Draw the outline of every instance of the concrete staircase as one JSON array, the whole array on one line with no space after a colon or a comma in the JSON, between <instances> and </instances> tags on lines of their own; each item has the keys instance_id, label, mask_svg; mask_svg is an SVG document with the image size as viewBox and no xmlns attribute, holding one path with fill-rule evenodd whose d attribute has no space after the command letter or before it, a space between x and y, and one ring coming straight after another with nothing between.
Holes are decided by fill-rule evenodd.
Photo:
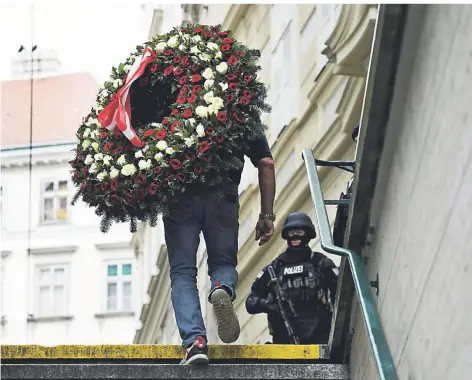
<instances>
[{"instance_id":1,"label":"concrete staircase","mask_svg":"<svg viewBox=\"0 0 472 380\"><path fill-rule=\"evenodd\" d=\"M177 364L183 356L183 349L177 345L107 345L85 346L80 345L47 347L31 345L24 346L4 345L1 349L1 379L209 379L306 379L315 380L320 379L345 380L350 378L347 365L329 363L327 347L315 345L215 345L209 346L210 365L205 367L184 366Z\"/></svg>"}]
</instances>

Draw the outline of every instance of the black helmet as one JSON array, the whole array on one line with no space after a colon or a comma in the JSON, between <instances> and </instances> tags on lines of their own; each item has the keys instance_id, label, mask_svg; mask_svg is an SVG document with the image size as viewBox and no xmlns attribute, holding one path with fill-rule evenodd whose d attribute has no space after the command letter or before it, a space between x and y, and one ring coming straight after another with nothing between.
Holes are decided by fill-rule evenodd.
<instances>
[{"instance_id":1,"label":"black helmet","mask_svg":"<svg viewBox=\"0 0 472 380\"><path fill-rule=\"evenodd\" d=\"M285 221L282 231L282 238L287 240L287 233L289 229L300 228L304 228L307 232L307 236L310 240L316 237L316 231L314 226L310 218L307 214L303 213L291 213Z\"/></svg>"}]
</instances>

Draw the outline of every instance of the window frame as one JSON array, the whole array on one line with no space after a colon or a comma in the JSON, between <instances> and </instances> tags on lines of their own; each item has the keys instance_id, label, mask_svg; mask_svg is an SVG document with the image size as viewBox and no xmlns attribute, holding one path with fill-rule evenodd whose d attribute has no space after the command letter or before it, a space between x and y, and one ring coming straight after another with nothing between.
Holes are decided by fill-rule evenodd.
<instances>
[{"instance_id":1,"label":"window frame","mask_svg":"<svg viewBox=\"0 0 472 380\"><path fill-rule=\"evenodd\" d=\"M35 310L35 314L37 318L58 317L69 316L70 302L70 263L44 263L35 265L35 289L34 294L36 295ZM40 281L40 270L47 267L53 275L55 269L59 268L64 269L64 281L62 285L64 286L64 308L62 313L54 313L53 309L54 305L54 282L52 277L48 286L50 294L49 297L49 312L42 314L41 311L41 304L40 289L42 285Z\"/></svg>"},{"instance_id":2,"label":"window frame","mask_svg":"<svg viewBox=\"0 0 472 380\"><path fill-rule=\"evenodd\" d=\"M70 197L72 185L68 178L59 178L50 178L41 180L40 187L40 205L39 224L42 225L66 224L70 222L70 213L71 209L70 202L71 197ZM66 197L66 219L62 220L57 219L57 210L59 210L59 198L64 198L62 197ZM53 199L53 220L45 220L45 199ZM51 196L46 193L50 193L45 190L47 183L53 183L54 189L59 188L59 182L66 182L67 186L67 191L61 191L58 189L51 192Z\"/></svg>"},{"instance_id":3,"label":"window frame","mask_svg":"<svg viewBox=\"0 0 472 380\"><path fill-rule=\"evenodd\" d=\"M133 312L134 310L134 282L134 274L136 269L133 260L131 259L112 260L108 260L103 263L103 272L104 278L103 282L102 309L104 314L122 313ZM109 297L108 288L109 283L116 283L116 309L109 309L108 304ZM124 308L124 283L126 283L130 281L131 289L129 300L129 308ZM108 276L108 266L116 265L118 270L116 276ZM125 275L121 274L122 266L125 265L131 265L131 275Z\"/></svg>"}]
</instances>

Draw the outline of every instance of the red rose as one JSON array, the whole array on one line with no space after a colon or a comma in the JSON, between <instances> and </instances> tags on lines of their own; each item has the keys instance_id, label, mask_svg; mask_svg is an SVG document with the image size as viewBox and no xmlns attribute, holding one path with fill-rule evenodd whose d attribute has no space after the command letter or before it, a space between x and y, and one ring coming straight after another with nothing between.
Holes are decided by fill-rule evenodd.
<instances>
[{"instance_id":1,"label":"red rose","mask_svg":"<svg viewBox=\"0 0 472 380\"><path fill-rule=\"evenodd\" d=\"M146 175L142 174L138 174L136 177L136 183L140 184L144 184L145 183L147 179Z\"/></svg>"},{"instance_id":2,"label":"red rose","mask_svg":"<svg viewBox=\"0 0 472 380\"><path fill-rule=\"evenodd\" d=\"M227 36L227 32L222 31L217 33L218 37L222 37L223 38Z\"/></svg>"},{"instance_id":3,"label":"red rose","mask_svg":"<svg viewBox=\"0 0 472 380\"><path fill-rule=\"evenodd\" d=\"M153 183L150 183L148 187L148 191L150 195L155 195L157 193L158 189L158 188L157 184L156 184L152 182Z\"/></svg>"},{"instance_id":4,"label":"red rose","mask_svg":"<svg viewBox=\"0 0 472 380\"><path fill-rule=\"evenodd\" d=\"M226 96L226 101L229 103L234 101L235 97L233 94L229 94L227 95Z\"/></svg>"},{"instance_id":5,"label":"red rose","mask_svg":"<svg viewBox=\"0 0 472 380\"><path fill-rule=\"evenodd\" d=\"M173 69L174 69L172 65L169 66L164 69L164 76L166 77L172 74L173 73Z\"/></svg>"},{"instance_id":6,"label":"red rose","mask_svg":"<svg viewBox=\"0 0 472 380\"><path fill-rule=\"evenodd\" d=\"M121 203L121 199L119 195L115 194L111 195L109 199L111 200L109 201L115 205L119 205Z\"/></svg>"},{"instance_id":7,"label":"red rose","mask_svg":"<svg viewBox=\"0 0 472 380\"><path fill-rule=\"evenodd\" d=\"M108 132L104 131L105 132L101 132L99 135L100 139L103 139L107 137L108 136Z\"/></svg>"},{"instance_id":8,"label":"red rose","mask_svg":"<svg viewBox=\"0 0 472 380\"><path fill-rule=\"evenodd\" d=\"M189 86L185 85L181 88L180 93L182 94L187 92L189 88L187 87ZM183 78L187 79L186 77L182 77L181 79Z\"/></svg>"},{"instance_id":9,"label":"red rose","mask_svg":"<svg viewBox=\"0 0 472 380\"><path fill-rule=\"evenodd\" d=\"M236 56L230 56L230 58L228 60L228 64L230 64L234 65L238 63L238 60Z\"/></svg>"},{"instance_id":10,"label":"red rose","mask_svg":"<svg viewBox=\"0 0 472 380\"><path fill-rule=\"evenodd\" d=\"M190 161L191 161L195 160L196 156L195 157L195 153L191 152L187 152L185 155L185 158Z\"/></svg>"},{"instance_id":11,"label":"red rose","mask_svg":"<svg viewBox=\"0 0 472 380\"><path fill-rule=\"evenodd\" d=\"M85 192L86 188L86 187L85 183L82 183L81 186L81 191L84 192Z\"/></svg>"},{"instance_id":12,"label":"red rose","mask_svg":"<svg viewBox=\"0 0 472 380\"><path fill-rule=\"evenodd\" d=\"M200 166L196 166L194 170L194 173L198 175L199 174L202 172L202 168Z\"/></svg>"},{"instance_id":13,"label":"red rose","mask_svg":"<svg viewBox=\"0 0 472 380\"><path fill-rule=\"evenodd\" d=\"M109 182L103 182L101 186L102 193L103 191L104 193L107 189L109 184L107 183Z\"/></svg>"},{"instance_id":14,"label":"red rose","mask_svg":"<svg viewBox=\"0 0 472 380\"><path fill-rule=\"evenodd\" d=\"M183 56L185 57L182 57L180 62L182 66L187 66L189 62L189 57L187 56Z\"/></svg>"},{"instance_id":15,"label":"red rose","mask_svg":"<svg viewBox=\"0 0 472 380\"><path fill-rule=\"evenodd\" d=\"M220 51L226 52L230 50L231 48L232 47L228 44L223 44L220 49L222 50Z\"/></svg>"},{"instance_id":16,"label":"red rose","mask_svg":"<svg viewBox=\"0 0 472 380\"><path fill-rule=\"evenodd\" d=\"M222 143L224 140L224 136L220 134L217 134L216 138L215 136L215 140L219 143Z\"/></svg>"},{"instance_id":17,"label":"red rose","mask_svg":"<svg viewBox=\"0 0 472 380\"><path fill-rule=\"evenodd\" d=\"M212 33L208 31L209 32L205 32L204 35L204 37L208 38L212 36L211 35Z\"/></svg>"},{"instance_id":18,"label":"red rose","mask_svg":"<svg viewBox=\"0 0 472 380\"><path fill-rule=\"evenodd\" d=\"M193 86L192 91L193 93L197 93L200 92L201 88L202 87L198 85L194 85L196 86Z\"/></svg>"},{"instance_id":19,"label":"red rose","mask_svg":"<svg viewBox=\"0 0 472 380\"><path fill-rule=\"evenodd\" d=\"M104 150L107 152L113 148L113 144L111 142L107 142L104 146Z\"/></svg>"},{"instance_id":20,"label":"red rose","mask_svg":"<svg viewBox=\"0 0 472 380\"><path fill-rule=\"evenodd\" d=\"M179 122L175 122L173 123L172 123L171 127L171 131L174 132L176 132L176 128L181 125L180 124Z\"/></svg>"},{"instance_id":21,"label":"red rose","mask_svg":"<svg viewBox=\"0 0 472 380\"><path fill-rule=\"evenodd\" d=\"M210 162L212 159L212 154L208 152L206 153L204 153L202 157L205 161Z\"/></svg>"},{"instance_id":22,"label":"red rose","mask_svg":"<svg viewBox=\"0 0 472 380\"><path fill-rule=\"evenodd\" d=\"M176 102L179 104L184 104L186 101L187 100L185 96L181 95L179 97L178 95Z\"/></svg>"},{"instance_id":23,"label":"red rose","mask_svg":"<svg viewBox=\"0 0 472 380\"><path fill-rule=\"evenodd\" d=\"M221 111L219 112L218 112L217 116L217 120L221 122L225 122L227 119L227 112L225 111Z\"/></svg>"},{"instance_id":24,"label":"red rose","mask_svg":"<svg viewBox=\"0 0 472 380\"><path fill-rule=\"evenodd\" d=\"M182 117L189 118L192 116L192 110L190 109L185 109L182 114L184 116Z\"/></svg>"},{"instance_id":25,"label":"red rose","mask_svg":"<svg viewBox=\"0 0 472 380\"><path fill-rule=\"evenodd\" d=\"M175 69L174 72L175 75L179 76L183 73L183 69L180 67L179 67Z\"/></svg>"},{"instance_id":26,"label":"red rose","mask_svg":"<svg viewBox=\"0 0 472 380\"><path fill-rule=\"evenodd\" d=\"M112 191L116 191L118 187L118 180L116 179L114 179L111 181L110 188Z\"/></svg>"},{"instance_id":27,"label":"red rose","mask_svg":"<svg viewBox=\"0 0 472 380\"><path fill-rule=\"evenodd\" d=\"M167 118L165 118L162 120L162 124L166 125L167 123L168 125L168 121L169 122Z\"/></svg>"},{"instance_id":28,"label":"red rose","mask_svg":"<svg viewBox=\"0 0 472 380\"><path fill-rule=\"evenodd\" d=\"M144 133L143 137L144 136L145 138L151 136L154 132L154 130L150 129L149 129Z\"/></svg>"},{"instance_id":29,"label":"red rose","mask_svg":"<svg viewBox=\"0 0 472 380\"><path fill-rule=\"evenodd\" d=\"M187 81L187 77L184 76L179 79L179 83L180 85L184 85Z\"/></svg>"},{"instance_id":30,"label":"red rose","mask_svg":"<svg viewBox=\"0 0 472 380\"><path fill-rule=\"evenodd\" d=\"M122 146L118 147L112 151L112 155L115 156L120 155L122 152L123 148L121 147Z\"/></svg>"},{"instance_id":31,"label":"red rose","mask_svg":"<svg viewBox=\"0 0 472 380\"><path fill-rule=\"evenodd\" d=\"M89 168L85 167L84 166L83 171L84 176L88 173L88 169Z\"/></svg>"},{"instance_id":32,"label":"red rose","mask_svg":"<svg viewBox=\"0 0 472 380\"><path fill-rule=\"evenodd\" d=\"M196 33L200 33L204 30L201 28L195 28L194 31Z\"/></svg>"},{"instance_id":33,"label":"red rose","mask_svg":"<svg viewBox=\"0 0 472 380\"><path fill-rule=\"evenodd\" d=\"M78 172L74 172L73 175L74 179L77 179L79 175L79 173Z\"/></svg>"},{"instance_id":34,"label":"red rose","mask_svg":"<svg viewBox=\"0 0 472 380\"><path fill-rule=\"evenodd\" d=\"M192 84L193 83L197 83L202 80L202 78L200 74L194 74L191 79Z\"/></svg>"},{"instance_id":35,"label":"red rose","mask_svg":"<svg viewBox=\"0 0 472 380\"><path fill-rule=\"evenodd\" d=\"M150 67L150 71L153 73L157 71L158 69L158 65L156 64L154 64Z\"/></svg>"},{"instance_id":36,"label":"red rose","mask_svg":"<svg viewBox=\"0 0 472 380\"><path fill-rule=\"evenodd\" d=\"M229 88L233 91L236 91L238 88L238 84L234 82L233 82L229 84Z\"/></svg>"},{"instance_id":37,"label":"red rose","mask_svg":"<svg viewBox=\"0 0 472 380\"><path fill-rule=\"evenodd\" d=\"M179 114L179 111L177 109L173 109L171 112L171 116L173 116Z\"/></svg>"},{"instance_id":38,"label":"red rose","mask_svg":"<svg viewBox=\"0 0 472 380\"><path fill-rule=\"evenodd\" d=\"M181 168L182 166L181 161L177 159L174 158L169 161L170 166L174 169L176 169L176 170Z\"/></svg>"},{"instance_id":39,"label":"red rose","mask_svg":"<svg viewBox=\"0 0 472 380\"><path fill-rule=\"evenodd\" d=\"M244 78L243 78L246 83L250 83L252 81L252 77L249 75L245 75Z\"/></svg>"},{"instance_id":40,"label":"red rose","mask_svg":"<svg viewBox=\"0 0 472 380\"><path fill-rule=\"evenodd\" d=\"M196 95L194 94L192 94L187 100L189 104L193 104L197 99Z\"/></svg>"},{"instance_id":41,"label":"red rose","mask_svg":"<svg viewBox=\"0 0 472 380\"><path fill-rule=\"evenodd\" d=\"M186 179L184 174L183 173L179 173L179 175L178 173L176 177L180 182L184 182L185 180Z\"/></svg>"},{"instance_id":42,"label":"red rose","mask_svg":"<svg viewBox=\"0 0 472 380\"><path fill-rule=\"evenodd\" d=\"M233 43L233 39L229 38L224 38L223 41L224 42L222 43L229 44Z\"/></svg>"},{"instance_id":43,"label":"red rose","mask_svg":"<svg viewBox=\"0 0 472 380\"><path fill-rule=\"evenodd\" d=\"M244 57L245 55L245 53L243 51L239 50L238 49L237 53L240 57Z\"/></svg>"},{"instance_id":44,"label":"red rose","mask_svg":"<svg viewBox=\"0 0 472 380\"><path fill-rule=\"evenodd\" d=\"M214 133L214 129L211 128L207 128L205 131L206 134L209 135L213 134Z\"/></svg>"},{"instance_id":45,"label":"red rose","mask_svg":"<svg viewBox=\"0 0 472 380\"><path fill-rule=\"evenodd\" d=\"M244 115L238 112L234 112L233 114L233 118L239 123L240 123L240 124L245 122L245 118Z\"/></svg>"},{"instance_id":46,"label":"red rose","mask_svg":"<svg viewBox=\"0 0 472 380\"><path fill-rule=\"evenodd\" d=\"M154 167L154 171L153 169L155 175L158 175L160 173L161 169L161 167L159 166Z\"/></svg>"},{"instance_id":47,"label":"red rose","mask_svg":"<svg viewBox=\"0 0 472 380\"><path fill-rule=\"evenodd\" d=\"M199 143L199 151L202 153L206 152L210 147L209 143L207 141L203 141Z\"/></svg>"},{"instance_id":48,"label":"red rose","mask_svg":"<svg viewBox=\"0 0 472 380\"><path fill-rule=\"evenodd\" d=\"M163 56L168 56L172 55L173 52L172 49L166 49L163 54L165 55Z\"/></svg>"},{"instance_id":49,"label":"red rose","mask_svg":"<svg viewBox=\"0 0 472 380\"><path fill-rule=\"evenodd\" d=\"M136 199L135 198L134 194L130 193L126 193L125 196L127 202L130 203L134 203Z\"/></svg>"},{"instance_id":50,"label":"red rose","mask_svg":"<svg viewBox=\"0 0 472 380\"><path fill-rule=\"evenodd\" d=\"M193 64L191 67L191 70L194 72L198 71L198 69L199 69L197 64Z\"/></svg>"},{"instance_id":51,"label":"red rose","mask_svg":"<svg viewBox=\"0 0 472 380\"><path fill-rule=\"evenodd\" d=\"M166 136L167 132L165 130L162 130L158 131L155 135L155 137L159 140L163 140Z\"/></svg>"},{"instance_id":52,"label":"red rose","mask_svg":"<svg viewBox=\"0 0 472 380\"><path fill-rule=\"evenodd\" d=\"M248 105L250 103L250 99L244 96L242 96L239 101L240 103L240 104L244 105Z\"/></svg>"},{"instance_id":53,"label":"red rose","mask_svg":"<svg viewBox=\"0 0 472 380\"><path fill-rule=\"evenodd\" d=\"M237 77L237 75L233 74L230 75L229 76L228 74L227 79L231 81L236 79Z\"/></svg>"},{"instance_id":54,"label":"red rose","mask_svg":"<svg viewBox=\"0 0 472 380\"><path fill-rule=\"evenodd\" d=\"M149 82L149 78L147 77L141 77L139 83L141 87L142 87L146 86Z\"/></svg>"},{"instance_id":55,"label":"red rose","mask_svg":"<svg viewBox=\"0 0 472 380\"><path fill-rule=\"evenodd\" d=\"M248 98L251 99L252 97L252 92L248 90L245 89L243 92L243 95Z\"/></svg>"},{"instance_id":56,"label":"red rose","mask_svg":"<svg viewBox=\"0 0 472 380\"><path fill-rule=\"evenodd\" d=\"M175 56L173 61L175 62L173 63L180 63L181 61L181 57L179 56Z\"/></svg>"}]
</instances>

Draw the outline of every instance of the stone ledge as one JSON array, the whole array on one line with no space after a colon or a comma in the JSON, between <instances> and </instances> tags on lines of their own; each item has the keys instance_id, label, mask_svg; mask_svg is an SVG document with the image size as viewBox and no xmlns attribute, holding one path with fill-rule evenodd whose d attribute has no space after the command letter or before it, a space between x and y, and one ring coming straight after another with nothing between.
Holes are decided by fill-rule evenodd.
<instances>
[{"instance_id":1,"label":"stone ledge","mask_svg":"<svg viewBox=\"0 0 472 380\"><path fill-rule=\"evenodd\" d=\"M348 367L344 365L327 364L215 364L203 367L163 364L29 364L23 365L7 364L1 366L3 379L78 379L202 379L212 380L233 379L276 379L345 380L349 379Z\"/></svg>"}]
</instances>

